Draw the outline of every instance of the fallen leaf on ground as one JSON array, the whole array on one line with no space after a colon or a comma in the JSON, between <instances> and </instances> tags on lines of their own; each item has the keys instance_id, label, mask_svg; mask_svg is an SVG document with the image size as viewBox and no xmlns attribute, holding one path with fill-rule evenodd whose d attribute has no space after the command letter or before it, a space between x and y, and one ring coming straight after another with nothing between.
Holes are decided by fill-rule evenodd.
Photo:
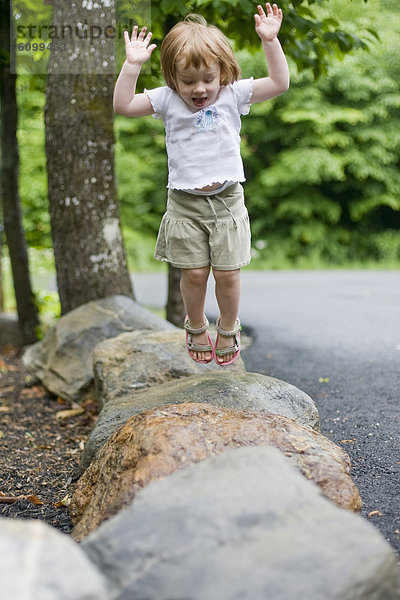
<instances>
[{"instance_id":1,"label":"fallen leaf on ground","mask_svg":"<svg viewBox=\"0 0 400 600\"><path fill-rule=\"evenodd\" d=\"M379 510L375 510L368 513L368 517L377 516L383 516L383 512L382 514Z\"/></svg>"},{"instance_id":2,"label":"fallen leaf on ground","mask_svg":"<svg viewBox=\"0 0 400 600\"><path fill-rule=\"evenodd\" d=\"M71 501L71 497L67 494L63 499L58 502L54 503L53 502L53 506L57 508L60 507L64 507L69 506L69 505Z\"/></svg>"},{"instance_id":3,"label":"fallen leaf on ground","mask_svg":"<svg viewBox=\"0 0 400 600\"><path fill-rule=\"evenodd\" d=\"M15 356L18 352L18 351L17 347L10 343L2 347L1 351L4 356L8 356L10 357Z\"/></svg>"},{"instance_id":4,"label":"fallen leaf on ground","mask_svg":"<svg viewBox=\"0 0 400 600\"><path fill-rule=\"evenodd\" d=\"M0 504L12 504L20 500L27 500L31 502L32 504L37 505L41 505L43 504L36 496L32 494L27 496L23 495L19 496L7 496L4 494L0 492Z\"/></svg>"},{"instance_id":5,"label":"fallen leaf on ground","mask_svg":"<svg viewBox=\"0 0 400 600\"><path fill-rule=\"evenodd\" d=\"M14 372L18 370L18 367L14 365L10 364L6 365L8 364L4 363L6 367L6 370L10 372Z\"/></svg>"},{"instance_id":6,"label":"fallen leaf on ground","mask_svg":"<svg viewBox=\"0 0 400 600\"><path fill-rule=\"evenodd\" d=\"M1 394L3 397L6 393L10 392L12 392L16 389L15 388L14 386L10 386L8 387L2 387L1 390Z\"/></svg>"},{"instance_id":7,"label":"fallen leaf on ground","mask_svg":"<svg viewBox=\"0 0 400 600\"><path fill-rule=\"evenodd\" d=\"M79 404L74 403L71 409L64 410L56 412L56 418L59 419L65 419L83 414L85 411L85 409L78 405Z\"/></svg>"},{"instance_id":8,"label":"fallen leaf on ground","mask_svg":"<svg viewBox=\"0 0 400 600\"><path fill-rule=\"evenodd\" d=\"M30 501L32 504L37 505L43 505L43 502L36 496L32 494L27 496L26 495L26 499Z\"/></svg>"},{"instance_id":9,"label":"fallen leaf on ground","mask_svg":"<svg viewBox=\"0 0 400 600\"><path fill-rule=\"evenodd\" d=\"M26 399L39 398L43 396L46 393L44 388L39 385L28 388L26 388L21 392L20 397Z\"/></svg>"}]
</instances>

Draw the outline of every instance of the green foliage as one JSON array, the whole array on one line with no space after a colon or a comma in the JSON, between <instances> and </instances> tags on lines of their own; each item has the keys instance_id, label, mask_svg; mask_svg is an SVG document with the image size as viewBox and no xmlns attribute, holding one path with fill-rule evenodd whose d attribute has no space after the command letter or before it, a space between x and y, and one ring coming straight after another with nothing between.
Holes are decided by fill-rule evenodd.
<instances>
[{"instance_id":1,"label":"green foliage","mask_svg":"<svg viewBox=\"0 0 400 600\"><path fill-rule=\"evenodd\" d=\"M54 325L61 315L61 308L58 293L54 291L46 291L40 290L35 293L35 302L39 312L40 318L40 324L37 328L36 333L39 340L43 338L47 330Z\"/></svg>"},{"instance_id":2,"label":"green foliage","mask_svg":"<svg viewBox=\"0 0 400 600\"><path fill-rule=\"evenodd\" d=\"M51 41L47 36L48 26L52 24L53 18L53 6L44 2L37 2L37 0L12 0L12 9L14 32L17 45L17 74L30 73L46 73L48 58L50 54L50 50L40 50L40 43ZM30 50L18 50L18 44L28 42L37 44L37 49L34 51L31 45ZM41 36L37 35L41 26Z\"/></svg>"},{"instance_id":3,"label":"green foliage","mask_svg":"<svg viewBox=\"0 0 400 600\"><path fill-rule=\"evenodd\" d=\"M166 264L154 259L155 236L148 233L143 233L132 229L128 226L124 226L124 239L127 255L129 271L132 272L165 271L166 268Z\"/></svg>"},{"instance_id":4,"label":"green foliage","mask_svg":"<svg viewBox=\"0 0 400 600\"><path fill-rule=\"evenodd\" d=\"M20 160L20 193L23 212L23 219L26 236L29 245L39 247L51 247L50 224L50 219L47 200L47 185L46 162L44 148L45 144L44 127L45 78L38 75L27 77L23 76L17 77L17 88L19 108L19 118L18 137Z\"/></svg>"},{"instance_id":5,"label":"green foliage","mask_svg":"<svg viewBox=\"0 0 400 600\"><path fill-rule=\"evenodd\" d=\"M164 139L164 130L162 122L153 118L139 119L128 119L117 116L115 121L117 142L116 149L116 164L117 182L121 207L122 221L128 227L149 234L153 234L157 231L166 203L167 164Z\"/></svg>"},{"instance_id":6,"label":"green foliage","mask_svg":"<svg viewBox=\"0 0 400 600\"><path fill-rule=\"evenodd\" d=\"M338 20L317 9L322 6L326 6L326 0L282 0L279 4L285 15L280 35L281 40L288 54L300 70L311 70L316 78L326 72L332 56L341 57L354 49L366 47L371 33L363 39L366 32L360 37L360 33L342 29ZM152 3L152 29L155 34L153 41L160 41L164 34L165 23L171 25L191 12L200 13L210 22L220 27L225 34L236 43L237 48L245 48L253 53L259 49L259 39L254 30L254 20L253 16L256 11L256 4L251 0L190 0L186 2L179 0L159 0ZM153 60L158 60L157 51Z\"/></svg>"},{"instance_id":7,"label":"green foliage","mask_svg":"<svg viewBox=\"0 0 400 600\"><path fill-rule=\"evenodd\" d=\"M146 0L115 0L116 16L115 36L118 68L124 59L123 29L130 29L135 23L151 26L154 41L158 43L158 50L153 54L152 65L159 64L159 47L166 30L190 12L201 12L209 22L218 25L236 44L237 48L245 48L254 53L259 47L259 39L255 32L253 15L256 11L256 3L252 0L156 0L151 3ZM348 22L344 30L336 15L336 5L333 14L327 13L326 6L332 7L334 0L283 0L279 3L282 8L285 16L280 36L288 54L297 65L299 70L311 69L316 77L326 72L332 57L340 57L357 48L366 46L376 32L370 27L362 29L349 27ZM16 30L19 26L26 31L31 24L38 37L29 36L30 41L49 41L48 30L53 18L53 8L51 4L39 3L34 0L13 0L13 13ZM18 73L38 72L45 73L49 52L31 51L18 53ZM149 73L149 69L146 64L143 71ZM351 2L351 11L353 9L356 2ZM38 31L41 26L43 30L39 37ZM386 4L398 0L385 0ZM28 38L20 38L23 42Z\"/></svg>"},{"instance_id":8,"label":"green foliage","mask_svg":"<svg viewBox=\"0 0 400 600\"><path fill-rule=\"evenodd\" d=\"M247 176L246 197L252 222L254 267L317 266L374 263L379 260L386 266L396 266L400 257L400 164L400 91L399 38L395 20L383 8L380 16L377 7L390 4L393 0L369 0L366 11L362 0L345 4L339 0L286 2L283 44L291 60L292 83L289 92L274 100L253 106L249 116L243 119L242 151ZM151 263L159 268L164 266L151 259L156 231L165 208L167 168L162 121L151 118L131 119L116 116L116 171L128 260L132 270L148 269ZM28 240L31 246L51 247L48 209L43 119L45 78L20 76L17 81L20 113L19 134L21 163L20 172L20 191ZM260 51L253 24L254 5L225 0L196 0L186 3L166 1L152 4L152 28L161 40L163 22L175 6L178 15L193 11L202 12L210 21L219 23L239 44L250 46L237 54L245 76L263 77L266 73L265 58ZM369 39L370 51L360 50L340 60L335 59L338 50L334 43L321 62L331 60L330 74L314 79L316 72L312 62L318 55L314 47L318 43L323 50L331 31L336 28ZM162 84L158 69L139 79L139 91ZM126 24L132 16L130 1L124 0L119 7L121 21ZM313 20L310 10L319 26L309 37L304 21ZM289 11L294 11L303 22L294 31ZM301 67L300 56L311 62L302 73L296 75L296 66ZM368 30L383 30L379 43ZM296 44L308 46L295 55L293 49ZM286 34L290 26L292 39ZM398 10L396 3L389 10Z\"/></svg>"},{"instance_id":9,"label":"green foliage","mask_svg":"<svg viewBox=\"0 0 400 600\"><path fill-rule=\"evenodd\" d=\"M400 89L391 56L400 52L400 46L396 32L386 31L385 43L378 44L368 53L358 53L334 64L328 76L314 82L308 72L294 78L290 91L282 97L252 108L252 117L243 120L243 133L247 144L251 143L245 154L246 172L250 177L246 188L248 205L255 238L264 240L268 245L258 256L274 253L277 244L285 246L285 254L295 265L317 256L327 262L338 264L353 261L383 260L391 263L400 259ZM243 73L251 74L254 64L254 58L243 56Z\"/></svg>"},{"instance_id":10,"label":"green foliage","mask_svg":"<svg viewBox=\"0 0 400 600\"><path fill-rule=\"evenodd\" d=\"M54 290L56 277L53 253L51 249L38 249L31 247L29 250L29 260L35 294L35 302L38 308L40 317L40 324L37 329L38 338L41 339L48 327L50 327L60 315L61 310L58 295ZM9 255L6 246L3 250L2 262L3 274L3 286L5 306L5 311L16 311L15 298L13 291L12 272Z\"/></svg>"}]
</instances>

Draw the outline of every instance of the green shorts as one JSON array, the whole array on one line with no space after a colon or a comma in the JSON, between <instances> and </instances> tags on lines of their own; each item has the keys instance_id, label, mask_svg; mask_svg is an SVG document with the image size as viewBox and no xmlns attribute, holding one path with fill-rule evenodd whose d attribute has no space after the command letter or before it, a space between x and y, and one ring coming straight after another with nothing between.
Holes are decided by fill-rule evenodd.
<instances>
[{"instance_id":1,"label":"green shorts","mask_svg":"<svg viewBox=\"0 0 400 600\"><path fill-rule=\"evenodd\" d=\"M154 255L157 260L169 262L172 266L182 269L191 269L204 267L210 265L217 270L234 270L247 265L251 261L250 250L251 234L248 213L245 206L243 188L240 183L235 183L217 194L204 196L191 194L185 191L169 189L167 207L160 226Z\"/></svg>"}]
</instances>

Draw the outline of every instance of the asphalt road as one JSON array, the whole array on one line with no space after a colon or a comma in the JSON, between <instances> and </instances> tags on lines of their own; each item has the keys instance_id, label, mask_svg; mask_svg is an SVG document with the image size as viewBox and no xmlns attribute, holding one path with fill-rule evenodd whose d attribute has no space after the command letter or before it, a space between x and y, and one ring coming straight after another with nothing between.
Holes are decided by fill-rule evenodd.
<instances>
[{"instance_id":1,"label":"asphalt road","mask_svg":"<svg viewBox=\"0 0 400 600\"><path fill-rule=\"evenodd\" d=\"M273 376L293 384L314 398L320 412L322 433L347 451L352 461L352 475L363 500L362 515L375 526L400 554L400 324L400 271L242 271L243 289L240 316L245 329L255 340L243 354L247 370ZM138 274L133 277L138 301L153 306L165 306L166 288L166 275ZM206 311L210 319L218 314L213 292L213 286L210 282Z\"/></svg>"}]
</instances>

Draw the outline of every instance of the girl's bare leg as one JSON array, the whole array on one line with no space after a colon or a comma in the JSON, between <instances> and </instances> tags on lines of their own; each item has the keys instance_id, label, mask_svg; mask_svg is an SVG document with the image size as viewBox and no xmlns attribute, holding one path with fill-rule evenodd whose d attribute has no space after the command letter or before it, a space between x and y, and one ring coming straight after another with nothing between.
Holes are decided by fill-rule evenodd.
<instances>
[{"instance_id":1,"label":"girl's bare leg","mask_svg":"<svg viewBox=\"0 0 400 600\"><path fill-rule=\"evenodd\" d=\"M182 273L180 285L182 296L188 316L190 325L195 329L200 328L204 325L204 311L207 288L207 282L210 270L209 266L196 269L182 269ZM208 345L207 331L197 335L192 335L194 343ZM199 360L210 360L212 356L211 352L201 352L197 351L191 353L193 357Z\"/></svg>"},{"instance_id":2,"label":"girl's bare leg","mask_svg":"<svg viewBox=\"0 0 400 600\"><path fill-rule=\"evenodd\" d=\"M238 316L241 291L241 284L240 269L229 271L213 270L213 274L215 279L215 291L220 313L220 328L226 331L230 331L234 329L236 324L236 320ZM233 337L227 337L219 336L218 341L218 348L223 348L234 345L234 341ZM227 362L232 358L233 353L217 358L219 363Z\"/></svg>"}]
</instances>

